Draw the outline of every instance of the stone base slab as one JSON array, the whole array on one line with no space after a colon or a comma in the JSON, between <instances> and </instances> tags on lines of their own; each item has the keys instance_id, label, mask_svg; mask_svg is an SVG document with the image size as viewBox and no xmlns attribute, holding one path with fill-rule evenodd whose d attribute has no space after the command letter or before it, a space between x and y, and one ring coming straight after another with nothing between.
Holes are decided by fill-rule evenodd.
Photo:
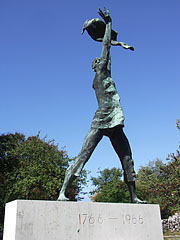
<instances>
[{"instance_id":1,"label":"stone base slab","mask_svg":"<svg viewBox=\"0 0 180 240\"><path fill-rule=\"evenodd\" d=\"M163 240L162 227L161 223L159 205L137 204L109 203L74 202L43 201L35 200L17 200L6 204L4 233L3 240Z\"/></svg>"}]
</instances>

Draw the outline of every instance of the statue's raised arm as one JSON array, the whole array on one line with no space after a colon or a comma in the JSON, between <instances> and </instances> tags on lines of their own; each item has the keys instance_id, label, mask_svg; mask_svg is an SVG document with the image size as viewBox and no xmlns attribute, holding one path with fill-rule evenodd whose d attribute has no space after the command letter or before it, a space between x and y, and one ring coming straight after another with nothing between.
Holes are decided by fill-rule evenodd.
<instances>
[{"instance_id":1,"label":"statue's raised arm","mask_svg":"<svg viewBox=\"0 0 180 240\"><path fill-rule=\"evenodd\" d=\"M112 24L112 20L109 14L109 10L106 11L105 7L104 10L104 14L100 8L98 12L101 17L102 17L106 24L105 32L103 40L103 46L101 55L101 59L104 59L108 61L110 59L110 55L111 39Z\"/></svg>"}]
</instances>

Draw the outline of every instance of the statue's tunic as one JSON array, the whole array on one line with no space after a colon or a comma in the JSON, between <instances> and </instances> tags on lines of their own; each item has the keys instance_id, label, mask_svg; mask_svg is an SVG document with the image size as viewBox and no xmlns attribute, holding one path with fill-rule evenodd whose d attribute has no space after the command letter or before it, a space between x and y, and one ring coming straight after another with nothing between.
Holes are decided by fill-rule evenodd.
<instances>
[{"instance_id":1,"label":"statue's tunic","mask_svg":"<svg viewBox=\"0 0 180 240\"><path fill-rule=\"evenodd\" d=\"M109 73L109 76L107 76L107 72L106 74L99 75L99 76L96 74L93 84L93 88L95 89L97 99L99 108L98 108L93 119L91 127L94 128L103 129L112 128L118 125L120 125L124 126L124 116L121 104L120 103L120 98L117 92L114 81L112 79ZM105 60L104 62L101 58L100 65L105 65Z\"/></svg>"}]
</instances>

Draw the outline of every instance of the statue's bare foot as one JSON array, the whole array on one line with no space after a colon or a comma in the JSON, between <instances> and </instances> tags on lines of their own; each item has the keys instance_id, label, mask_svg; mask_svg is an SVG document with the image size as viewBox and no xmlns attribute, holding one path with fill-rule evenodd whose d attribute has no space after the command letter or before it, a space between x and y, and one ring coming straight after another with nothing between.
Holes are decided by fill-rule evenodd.
<instances>
[{"instance_id":1,"label":"statue's bare foot","mask_svg":"<svg viewBox=\"0 0 180 240\"><path fill-rule=\"evenodd\" d=\"M69 201L69 198L66 197L65 194L61 193L60 194L57 200L58 201Z\"/></svg>"},{"instance_id":2,"label":"statue's bare foot","mask_svg":"<svg viewBox=\"0 0 180 240\"><path fill-rule=\"evenodd\" d=\"M136 197L133 199L133 203L138 204L147 204L147 202L139 199Z\"/></svg>"}]
</instances>

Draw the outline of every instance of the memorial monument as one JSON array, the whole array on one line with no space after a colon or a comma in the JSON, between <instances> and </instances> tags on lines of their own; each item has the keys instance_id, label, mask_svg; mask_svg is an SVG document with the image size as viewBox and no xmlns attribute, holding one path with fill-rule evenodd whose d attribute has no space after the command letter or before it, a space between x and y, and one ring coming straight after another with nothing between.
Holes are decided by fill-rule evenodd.
<instances>
[{"instance_id":1,"label":"memorial monument","mask_svg":"<svg viewBox=\"0 0 180 240\"><path fill-rule=\"evenodd\" d=\"M73 164L67 169L63 185L58 199L61 202L55 201L27 200L16 200L6 204L4 229L3 240L71 240L95 240L100 239L107 240L111 239L116 240L163 240L162 227L159 206L152 204L141 204L107 203L73 202L64 202L69 199L66 196L66 191L68 187L72 182L80 173L83 167L90 157L93 151L103 136L108 136L113 146L121 161L124 172L124 178L129 188L132 203L145 203L136 197L135 180L135 174L131 151L129 143L123 131L124 121L124 117L118 94L111 76L111 68L110 49L111 45L121 46L126 49L135 50L130 45L116 41L117 34L112 28L112 21L109 12L99 10L99 14L103 19L105 23L100 20L90 20L86 21L83 31L86 29L90 35L97 41L102 41L103 46L101 57L94 60L92 66L93 69L96 73L93 84L97 98L99 107L95 114L90 130L85 139L84 144L80 153L76 158ZM92 31L90 24L96 24L92 27L99 31ZM96 23L101 25L100 30Z\"/></svg>"},{"instance_id":2,"label":"memorial monument","mask_svg":"<svg viewBox=\"0 0 180 240\"><path fill-rule=\"evenodd\" d=\"M124 174L124 180L128 187L130 194L132 203L146 203L140 200L136 195L135 181L136 177L131 150L128 140L123 131L124 123L124 116L121 104L120 103L120 98L116 89L115 84L111 77L111 60L110 51L111 45L117 46L121 46L126 49L134 50L134 48L125 43L117 41L117 33L112 28L112 20L108 11L99 9L99 15L103 18L104 22L97 18L91 20L87 20L84 24L82 34L86 29L90 36L96 41L102 42L102 52L100 58L95 58L92 63L92 69L96 74L93 83L93 87L95 91L98 103L98 109L96 112L89 131L85 138L83 146L80 153L75 159L73 163L66 171L64 182L58 198L59 201L65 201L69 200L66 196L66 191L73 180L79 176L81 171L93 152L95 148L102 138L104 136L108 136L121 162Z\"/></svg>"}]
</instances>

